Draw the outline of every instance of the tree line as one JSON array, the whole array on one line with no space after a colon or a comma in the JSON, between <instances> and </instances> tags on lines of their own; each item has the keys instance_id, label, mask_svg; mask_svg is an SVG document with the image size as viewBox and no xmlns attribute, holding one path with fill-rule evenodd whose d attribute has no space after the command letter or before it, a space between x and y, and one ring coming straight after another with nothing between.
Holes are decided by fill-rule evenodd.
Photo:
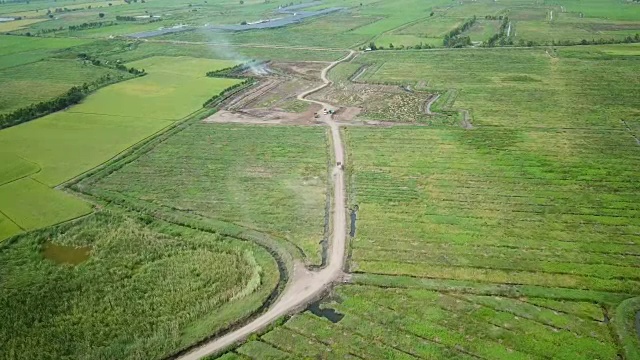
<instances>
[{"instance_id":1,"label":"tree line","mask_svg":"<svg viewBox=\"0 0 640 360\"><path fill-rule=\"evenodd\" d=\"M212 107L218 105L219 102L223 101L227 97L232 94L238 89L247 85L253 84L256 80L252 78L248 78L243 81L223 90L222 92L212 97L206 101L203 105L203 107Z\"/></svg>"},{"instance_id":2,"label":"tree line","mask_svg":"<svg viewBox=\"0 0 640 360\"><path fill-rule=\"evenodd\" d=\"M226 78L237 78L241 77L241 73L253 67L258 67L263 65L266 63L265 61L251 60L250 61L230 67L208 72L206 74L207 77Z\"/></svg>"},{"instance_id":3,"label":"tree line","mask_svg":"<svg viewBox=\"0 0 640 360\"><path fill-rule=\"evenodd\" d=\"M636 33L632 38L632 36L628 36L624 38L620 39L611 38L607 39L602 38L589 40L585 39L579 40L558 40L560 41L552 40L551 42L547 42L541 43L533 41L527 41L521 38L516 45L524 47L547 46L568 46L591 45L619 44L632 43L640 43L640 33ZM512 43L508 45L514 45Z\"/></svg>"},{"instance_id":4,"label":"tree line","mask_svg":"<svg viewBox=\"0 0 640 360\"><path fill-rule=\"evenodd\" d=\"M467 46L472 44L469 36L459 36L474 25L477 19L475 15L472 18L466 21L461 25L452 30L444 36L443 43L444 47L450 47L454 48Z\"/></svg>"},{"instance_id":5,"label":"tree line","mask_svg":"<svg viewBox=\"0 0 640 360\"><path fill-rule=\"evenodd\" d=\"M388 47L381 46L377 46L374 42L370 42L368 47L364 46L359 49L362 51L366 51L389 50L399 50L426 49L430 49L435 48L429 44L425 44L421 43L416 45L406 45L408 46L402 45L396 46L391 42Z\"/></svg>"},{"instance_id":6,"label":"tree line","mask_svg":"<svg viewBox=\"0 0 640 360\"><path fill-rule=\"evenodd\" d=\"M133 16L126 16L116 15L116 20L119 21L137 21L137 18Z\"/></svg>"},{"instance_id":7,"label":"tree line","mask_svg":"<svg viewBox=\"0 0 640 360\"><path fill-rule=\"evenodd\" d=\"M508 17L504 17L501 24L498 32L489 38L485 45L485 46L492 47L498 42L501 46L513 44L512 40L508 38L507 30L510 22Z\"/></svg>"}]
</instances>

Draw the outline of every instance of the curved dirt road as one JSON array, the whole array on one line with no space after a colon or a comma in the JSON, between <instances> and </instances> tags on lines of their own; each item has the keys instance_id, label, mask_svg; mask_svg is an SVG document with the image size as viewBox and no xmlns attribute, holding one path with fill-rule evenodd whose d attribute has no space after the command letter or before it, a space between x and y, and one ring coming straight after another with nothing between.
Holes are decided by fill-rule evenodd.
<instances>
[{"instance_id":1,"label":"curved dirt road","mask_svg":"<svg viewBox=\"0 0 640 360\"><path fill-rule=\"evenodd\" d=\"M269 310L257 318L238 329L202 345L177 358L183 360L195 360L218 352L246 338L253 333L263 329L280 317L302 308L312 301L324 291L335 281L341 277L345 258L346 234L346 202L344 173L337 165L333 171L333 187L334 191L333 202L332 234L327 254L326 267L319 271L310 271L302 264L298 263L294 265L294 271L282 295ZM327 124L331 129L335 161L344 164L344 150L338 126L329 115L320 115L320 120ZM336 110L331 105L317 101L304 99L305 97L327 86L331 83L326 77L329 70L341 62L348 60L356 53L352 50L347 57L332 63L322 71L321 76L324 84L316 88L297 95L299 100L316 103L328 110Z\"/></svg>"}]
</instances>

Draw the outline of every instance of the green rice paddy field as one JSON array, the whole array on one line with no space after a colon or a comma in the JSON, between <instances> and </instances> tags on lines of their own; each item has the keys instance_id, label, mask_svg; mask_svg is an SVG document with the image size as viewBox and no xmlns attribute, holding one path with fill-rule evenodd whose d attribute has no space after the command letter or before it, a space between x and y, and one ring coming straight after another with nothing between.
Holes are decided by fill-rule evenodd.
<instances>
[{"instance_id":1,"label":"green rice paddy field","mask_svg":"<svg viewBox=\"0 0 640 360\"><path fill-rule=\"evenodd\" d=\"M205 72L233 65L231 61L179 58L148 58L128 65L147 70L148 75L104 88L89 96L83 103L63 111L17 126L0 131L0 154L19 163L8 166L15 169L16 175L3 180L0 190L0 212L11 222L23 231L54 224L86 214L91 211L90 205L52 188L110 159L127 148L200 109L204 101L239 81L231 79L212 79L205 76ZM10 235L16 232L16 226L6 226L4 231Z\"/></svg>"}]
</instances>

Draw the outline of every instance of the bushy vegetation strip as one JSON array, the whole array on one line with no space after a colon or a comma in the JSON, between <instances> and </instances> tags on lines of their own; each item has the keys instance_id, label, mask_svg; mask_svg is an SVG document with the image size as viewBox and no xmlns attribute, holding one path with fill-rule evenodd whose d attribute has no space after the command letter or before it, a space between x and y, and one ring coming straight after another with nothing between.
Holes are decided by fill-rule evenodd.
<instances>
[{"instance_id":1,"label":"bushy vegetation strip","mask_svg":"<svg viewBox=\"0 0 640 360\"><path fill-rule=\"evenodd\" d=\"M444 36L443 43L444 46L454 48L466 46L471 44L471 39L467 36L462 36L462 34L473 26L477 20L475 15L470 19L466 20L464 23L452 30Z\"/></svg>"},{"instance_id":2,"label":"bushy vegetation strip","mask_svg":"<svg viewBox=\"0 0 640 360\"><path fill-rule=\"evenodd\" d=\"M241 82L231 86L226 89L220 93L213 96L203 104L203 107L215 107L220 105L224 101L234 95L239 93L249 87L255 84L256 80L253 78L247 78Z\"/></svg>"},{"instance_id":3,"label":"bushy vegetation strip","mask_svg":"<svg viewBox=\"0 0 640 360\"><path fill-rule=\"evenodd\" d=\"M205 76L217 78L223 77L228 78L241 78L243 73L253 68L261 68L265 66L269 61L250 60L243 63L230 67L213 71L207 72Z\"/></svg>"},{"instance_id":4,"label":"bushy vegetation strip","mask_svg":"<svg viewBox=\"0 0 640 360\"><path fill-rule=\"evenodd\" d=\"M45 351L55 357L134 359L143 352L145 358L156 359L164 358L177 348L187 346L232 323L244 314L256 310L270 294L278 279L274 261L267 252L255 245L153 220L102 212L85 219L24 235L0 246L0 256L3 260L0 303L4 309L10 309L0 325L0 334L5 341L0 351L3 358L30 359ZM73 247L86 246L91 248L88 260L74 266L58 264L51 260L43 260L40 252L47 242Z\"/></svg>"},{"instance_id":5,"label":"bushy vegetation strip","mask_svg":"<svg viewBox=\"0 0 640 360\"><path fill-rule=\"evenodd\" d=\"M615 313L614 322L615 328L619 337L627 359L640 359L640 297L635 297L624 301L616 308Z\"/></svg>"}]
</instances>

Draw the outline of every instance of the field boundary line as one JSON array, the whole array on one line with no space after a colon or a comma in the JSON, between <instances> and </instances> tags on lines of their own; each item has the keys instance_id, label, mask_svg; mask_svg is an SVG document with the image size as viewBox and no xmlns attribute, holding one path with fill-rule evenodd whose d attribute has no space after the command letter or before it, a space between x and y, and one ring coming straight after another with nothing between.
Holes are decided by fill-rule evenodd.
<instances>
[{"instance_id":1,"label":"field boundary line","mask_svg":"<svg viewBox=\"0 0 640 360\"><path fill-rule=\"evenodd\" d=\"M472 280L452 278L433 277L404 274L393 274L369 272L356 270L351 272L355 275L370 275L388 277L410 278L417 280L430 280L440 282L452 281L470 283L477 283L478 285L487 284L499 286L517 286L561 289L561 290L578 291L589 291L611 295L625 296L625 297L630 298L638 295L638 293L631 293L614 291L607 291L596 289L571 288L559 286L548 286L536 284L531 284L512 282L508 283L504 282L497 282L486 280L480 280L476 279ZM383 286L370 283L365 280L364 281L352 278L351 284L373 286L385 288L408 288L404 286Z\"/></svg>"},{"instance_id":2,"label":"field boundary line","mask_svg":"<svg viewBox=\"0 0 640 360\"><path fill-rule=\"evenodd\" d=\"M20 225L10 217L3 211L0 208L0 214L4 216L6 219L10 221L15 225L21 230L24 232L28 231ZM5 242L3 239L0 243L1 244ZM18 235L17 233L16 235Z\"/></svg>"},{"instance_id":3,"label":"field boundary line","mask_svg":"<svg viewBox=\"0 0 640 360\"><path fill-rule=\"evenodd\" d=\"M28 162L35 164L38 168L36 171L29 173L19 177L0 184L0 186L2 186L10 184L17 181L22 180L26 178L39 173L42 171L42 167L39 164L27 159L23 158L22 156L16 155L18 157ZM51 187L49 186L47 185L47 187Z\"/></svg>"}]
</instances>

